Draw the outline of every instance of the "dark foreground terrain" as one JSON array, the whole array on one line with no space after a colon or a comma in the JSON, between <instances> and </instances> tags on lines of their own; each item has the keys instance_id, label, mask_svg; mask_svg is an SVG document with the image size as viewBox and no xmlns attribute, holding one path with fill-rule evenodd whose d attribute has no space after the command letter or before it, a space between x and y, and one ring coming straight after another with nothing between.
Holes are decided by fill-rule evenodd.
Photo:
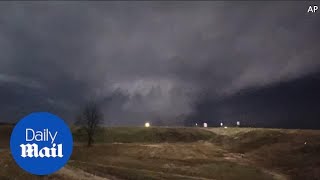
<instances>
[{"instance_id":1,"label":"dark foreground terrain","mask_svg":"<svg viewBox=\"0 0 320 180\"><path fill-rule=\"evenodd\" d=\"M0 130L1 134L0 141L1 152L0 165L0 179L127 179L179 179L183 180L232 179L252 179L265 180L276 179L280 180L289 179L306 179L311 180L320 178L320 131L304 130L265 129L247 128L210 128L206 129L196 128L127 128L123 127L115 128L100 128L96 138L96 144L90 148L85 147L86 137L81 129L73 128L75 144L71 159L67 165L55 174L41 177L27 174L17 166L10 155L9 144L9 139L12 128L11 126L1 126Z\"/></svg>"}]
</instances>

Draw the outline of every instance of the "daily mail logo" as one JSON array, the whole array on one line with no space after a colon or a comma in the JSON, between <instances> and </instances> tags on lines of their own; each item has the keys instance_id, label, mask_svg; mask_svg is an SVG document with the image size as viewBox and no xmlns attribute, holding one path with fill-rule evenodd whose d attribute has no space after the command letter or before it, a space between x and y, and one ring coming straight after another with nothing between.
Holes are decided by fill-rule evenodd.
<instances>
[{"instance_id":1,"label":"daily mail logo","mask_svg":"<svg viewBox=\"0 0 320 180\"><path fill-rule=\"evenodd\" d=\"M30 128L26 128L26 141L29 142L35 141L39 142L44 141L51 141L52 147L44 147L39 150L39 146L35 143L31 144L30 143L26 144L22 144L20 145L21 149L21 156L24 157L31 157L29 158L35 157L39 157L41 158L46 157L50 158L51 157L58 157L62 158L63 156L63 144L58 144L54 143L56 136L57 138L58 131L56 131L53 136L52 134L53 133L48 130L50 129L44 129L42 133L42 131L36 131Z\"/></svg>"},{"instance_id":2,"label":"daily mail logo","mask_svg":"<svg viewBox=\"0 0 320 180\"><path fill-rule=\"evenodd\" d=\"M11 135L10 146L13 157L19 166L26 171L32 174L41 175L47 175L55 172L64 166L70 158L72 152L73 142L71 131L61 118L49 113L42 112L38 113L33 113L20 120L14 129Z\"/></svg>"}]
</instances>

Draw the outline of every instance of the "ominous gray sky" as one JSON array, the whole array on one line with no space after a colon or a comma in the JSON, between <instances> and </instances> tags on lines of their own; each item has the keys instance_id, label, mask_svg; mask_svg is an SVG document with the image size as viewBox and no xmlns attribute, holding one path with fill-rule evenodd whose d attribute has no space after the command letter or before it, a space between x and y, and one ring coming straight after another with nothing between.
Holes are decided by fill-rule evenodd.
<instances>
[{"instance_id":1,"label":"ominous gray sky","mask_svg":"<svg viewBox=\"0 0 320 180\"><path fill-rule=\"evenodd\" d=\"M112 125L137 125L147 120L162 119L169 121L180 121L176 118L193 112L193 104L202 92L207 92L213 98L228 97L240 90L255 87L264 87L278 82L287 81L318 71L320 67L319 52L319 41L320 23L319 14L307 14L306 10L311 3L299 2L247 2L148 2L61 2L0 2L0 111L2 115L1 121L13 121L33 111L51 111L72 122L75 113L87 98L94 97L102 101L106 119Z\"/></svg>"}]
</instances>

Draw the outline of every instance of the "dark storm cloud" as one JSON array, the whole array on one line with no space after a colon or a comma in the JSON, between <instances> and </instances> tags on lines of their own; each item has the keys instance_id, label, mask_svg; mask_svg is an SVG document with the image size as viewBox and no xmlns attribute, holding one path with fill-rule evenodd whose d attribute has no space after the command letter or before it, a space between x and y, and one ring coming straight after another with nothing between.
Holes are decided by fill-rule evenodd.
<instances>
[{"instance_id":1,"label":"dark storm cloud","mask_svg":"<svg viewBox=\"0 0 320 180\"><path fill-rule=\"evenodd\" d=\"M106 116L112 124L140 124L146 120L159 119L174 121L177 117L189 114L196 110L192 105L202 92L208 93L211 98L229 96L242 89L273 84L282 81L287 81L319 70L320 62L317 58L319 54L316 39L320 27L318 17L306 14L307 3L298 2L138 2L0 2L0 62L1 106L7 115L21 111L48 110L54 111L63 116L71 118L78 106L88 98L94 96L104 101Z\"/></svg>"}]
</instances>

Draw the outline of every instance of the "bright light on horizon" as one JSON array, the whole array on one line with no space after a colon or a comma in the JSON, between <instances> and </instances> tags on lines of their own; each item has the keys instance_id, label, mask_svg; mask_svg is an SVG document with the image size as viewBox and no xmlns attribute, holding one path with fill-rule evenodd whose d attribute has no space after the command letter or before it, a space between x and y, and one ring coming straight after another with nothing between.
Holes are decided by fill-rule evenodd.
<instances>
[{"instance_id":1,"label":"bright light on horizon","mask_svg":"<svg viewBox=\"0 0 320 180\"><path fill-rule=\"evenodd\" d=\"M207 123L203 123L203 127L207 127L208 126Z\"/></svg>"},{"instance_id":2,"label":"bright light on horizon","mask_svg":"<svg viewBox=\"0 0 320 180\"><path fill-rule=\"evenodd\" d=\"M150 127L150 123L148 122L146 122L145 125L145 127Z\"/></svg>"}]
</instances>

